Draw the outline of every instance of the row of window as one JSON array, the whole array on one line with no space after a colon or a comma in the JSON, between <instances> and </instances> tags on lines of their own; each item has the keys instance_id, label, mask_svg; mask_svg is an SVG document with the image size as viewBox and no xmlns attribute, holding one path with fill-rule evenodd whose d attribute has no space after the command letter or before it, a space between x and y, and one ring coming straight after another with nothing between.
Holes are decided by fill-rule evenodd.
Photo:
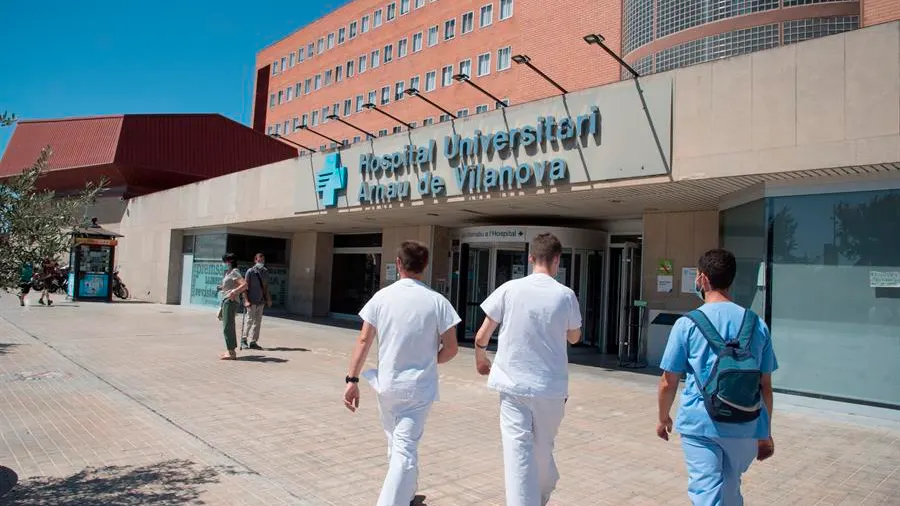
<instances>
[{"instance_id":1,"label":"row of window","mask_svg":"<svg viewBox=\"0 0 900 506\"><path fill-rule=\"evenodd\" d=\"M781 7L793 7L810 4L835 2L844 0L772 0L659 0L655 2L644 0L624 0L623 39L623 50L627 54L657 38L661 38L699 25L753 13L777 9Z\"/></svg>"},{"instance_id":2,"label":"row of window","mask_svg":"<svg viewBox=\"0 0 900 506\"><path fill-rule=\"evenodd\" d=\"M859 16L837 16L786 21L781 24L781 34L778 24L763 25L710 36L677 45L639 59L632 66L639 74L646 74L665 71L709 61L776 47L780 44L790 44L859 28ZM630 74L623 70L622 79L630 77Z\"/></svg>"},{"instance_id":3,"label":"row of window","mask_svg":"<svg viewBox=\"0 0 900 506\"><path fill-rule=\"evenodd\" d=\"M328 122L328 116L339 116L340 103L330 107L326 107L321 110L321 122L320 118L320 111L313 111L312 113L274 124L267 127L267 135L290 135L301 129L301 126L314 127ZM490 108L486 103L475 107L475 114L482 114L488 112ZM469 117L469 108L457 110L456 117L461 118ZM427 117L422 121L422 126L429 126L434 124L434 117ZM451 116L447 114L441 114L437 120L441 123L451 120ZM387 129L382 129L377 132L377 137L383 137L389 134ZM404 129L400 126L394 126L390 132L394 134L399 133ZM349 99L344 101L344 109L346 113L351 102ZM356 136L352 139L352 143L361 142L361 136ZM342 146L351 144L350 139L343 139ZM415 129L419 124L413 120L409 125ZM510 101L503 98L503 103L508 106ZM323 144L319 150L325 150L328 146ZM331 143L330 148L338 147L336 143ZM498 103L495 108L501 107Z\"/></svg>"},{"instance_id":4,"label":"row of window","mask_svg":"<svg viewBox=\"0 0 900 506\"><path fill-rule=\"evenodd\" d=\"M303 95L307 95L333 83L341 82L346 74L348 78L354 75L355 64L356 60L350 60L346 64L304 80L270 95L269 108L289 102ZM409 87L420 91L429 92L434 91L437 87L437 70L425 73L424 88L420 88L420 76L413 76L409 81ZM487 52L477 56L476 77L483 77L490 74L492 67L492 53ZM496 67L498 73L511 68L511 46L498 49ZM453 65L448 65L441 68L441 86L446 87L453 83L454 69ZM472 59L466 59L459 62L458 67L458 73L472 77ZM359 71L364 72L366 68L366 55L359 58ZM401 100L404 88L399 88L396 94L399 98L394 100ZM400 87L405 81L399 81L396 86ZM377 63L377 58L373 56L372 63ZM361 110L361 104L358 104L357 111ZM374 99L368 102L375 103Z\"/></svg>"},{"instance_id":5,"label":"row of window","mask_svg":"<svg viewBox=\"0 0 900 506\"><path fill-rule=\"evenodd\" d=\"M319 38L317 42L308 44L274 61L271 68L272 75L276 75L287 70L295 65L355 38L359 35L381 26L384 22L383 13L387 12L387 21L393 21L397 15L397 2L391 2L384 10L380 8L372 13L370 29L370 15L365 15L359 20L351 21L348 27L342 27L324 37ZM481 7L479 13L479 26L483 28L489 26L493 23L493 11L494 7L493 2ZM465 34L474 30L474 10L461 15L461 33ZM499 0L500 6L500 21L512 17L514 0ZM456 17L444 22L444 40L449 40L455 37L456 25ZM429 29L429 48L437 43L439 26L435 25ZM410 0L400 0L400 15L408 14L410 8ZM414 0L415 9L425 6L425 0ZM415 37L418 36L420 50L421 48L422 31L413 36L415 46Z\"/></svg>"}]
</instances>

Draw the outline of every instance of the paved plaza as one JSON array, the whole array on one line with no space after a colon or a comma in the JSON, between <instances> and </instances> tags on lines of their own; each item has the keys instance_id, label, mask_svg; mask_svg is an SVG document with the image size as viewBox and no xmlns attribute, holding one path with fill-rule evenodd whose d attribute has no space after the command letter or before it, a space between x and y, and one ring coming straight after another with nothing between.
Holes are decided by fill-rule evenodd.
<instances>
[{"instance_id":1,"label":"paved plaza","mask_svg":"<svg viewBox=\"0 0 900 506\"><path fill-rule=\"evenodd\" d=\"M20 308L6 295L0 302L0 464L17 472L20 483L0 504L74 506L155 504L264 505L374 505L386 467L386 449L371 391L364 386L360 412L352 414L342 406L343 379L356 333L352 330L272 318L263 323L262 352L243 353L237 363L216 360L223 347L215 312L139 303L96 304L60 302L58 306ZM562 477L551 505L686 505L686 476L677 439L666 443L655 438L656 378L645 374L573 365L567 414L557 440L558 462ZM900 423L802 408L778 398L774 422L777 453L770 461L755 464L745 477L744 488L748 505L900 505ZM433 409L421 448L420 492L428 506L504 504L497 398L474 371L472 350L463 349L454 361L441 367L441 400Z\"/></svg>"}]
</instances>

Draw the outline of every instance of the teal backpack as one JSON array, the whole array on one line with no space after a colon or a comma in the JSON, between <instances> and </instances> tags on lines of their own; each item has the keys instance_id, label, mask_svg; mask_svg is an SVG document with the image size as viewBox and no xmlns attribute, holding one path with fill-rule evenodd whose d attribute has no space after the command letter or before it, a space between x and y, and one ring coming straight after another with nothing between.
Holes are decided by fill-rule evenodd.
<instances>
[{"instance_id":1,"label":"teal backpack","mask_svg":"<svg viewBox=\"0 0 900 506\"><path fill-rule=\"evenodd\" d=\"M706 409L712 419L717 422L732 423L741 423L756 420L759 416L761 408L761 375L757 359L752 353L750 346L757 327L758 316L749 309L745 310L744 316L737 338L725 341L703 312L698 309L685 315L693 322L704 337L717 357L710 374L701 387L701 391ZM695 376L699 384L701 379Z\"/></svg>"}]
</instances>

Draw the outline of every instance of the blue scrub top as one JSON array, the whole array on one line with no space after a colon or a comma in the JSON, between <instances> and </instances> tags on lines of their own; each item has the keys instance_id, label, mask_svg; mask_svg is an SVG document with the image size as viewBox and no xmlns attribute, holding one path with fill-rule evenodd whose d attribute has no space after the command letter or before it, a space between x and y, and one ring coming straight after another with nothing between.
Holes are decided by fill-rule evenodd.
<instances>
[{"instance_id":1,"label":"blue scrub top","mask_svg":"<svg viewBox=\"0 0 900 506\"><path fill-rule=\"evenodd\" d=\"M681 405L675 423L675 429L679 434L715 438L744 438L767 439L770 433L769 417L764 404L759 419L744 423L724 423L714 422L706 411L700 387L708 378L717 357L695 324L685 316L678 320L671 331L660 366L663 370L673 373L687 373L686 384L681 396ZM729 340L736 338L741 326L745 308L730 302L703 304L700 309L706 316L724 339ZM764 321L760 318L750 346L754 357L758 360L761 373L772 373L778 366L772 345L769 331Z\"/></svg>"}]
</instances>

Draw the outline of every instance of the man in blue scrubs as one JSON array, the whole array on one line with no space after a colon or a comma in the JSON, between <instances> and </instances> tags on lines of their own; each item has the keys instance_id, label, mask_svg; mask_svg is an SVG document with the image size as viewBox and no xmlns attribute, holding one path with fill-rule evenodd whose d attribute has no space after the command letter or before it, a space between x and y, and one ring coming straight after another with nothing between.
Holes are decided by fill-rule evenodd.
<instances>
[{"instance_id":1,"label":"man in blue scrubs","mask_svg":"<svg viewBox=\"0 0 900 506\"><path fill-rule=\"evenodd\" d=\"M774 443L770 431L773 402L771 374L778 367L768 328L760 317L749 346L761 373L760 387L763 403L757 420L741 423L714 422L706 410L701 390L702 385L710 378L717 356L693 321L688 318L680 318L672 329L660 366L664 370L659 386L659 418L656 434L667 442L673 426L670 414L681 375L686 373L686 381L674 429L680 434L689 478L688 492L693 506L742 506L744 501L740 491L741 475L748 469L754 458L763 460L774 454ZM708 251L699 260L696 288L704 303L700 309L726 342L737 339L746 310L731 301L729 291L736 274L736 262L733 253L721 249Z\"/></svg>"}]
</instances>

